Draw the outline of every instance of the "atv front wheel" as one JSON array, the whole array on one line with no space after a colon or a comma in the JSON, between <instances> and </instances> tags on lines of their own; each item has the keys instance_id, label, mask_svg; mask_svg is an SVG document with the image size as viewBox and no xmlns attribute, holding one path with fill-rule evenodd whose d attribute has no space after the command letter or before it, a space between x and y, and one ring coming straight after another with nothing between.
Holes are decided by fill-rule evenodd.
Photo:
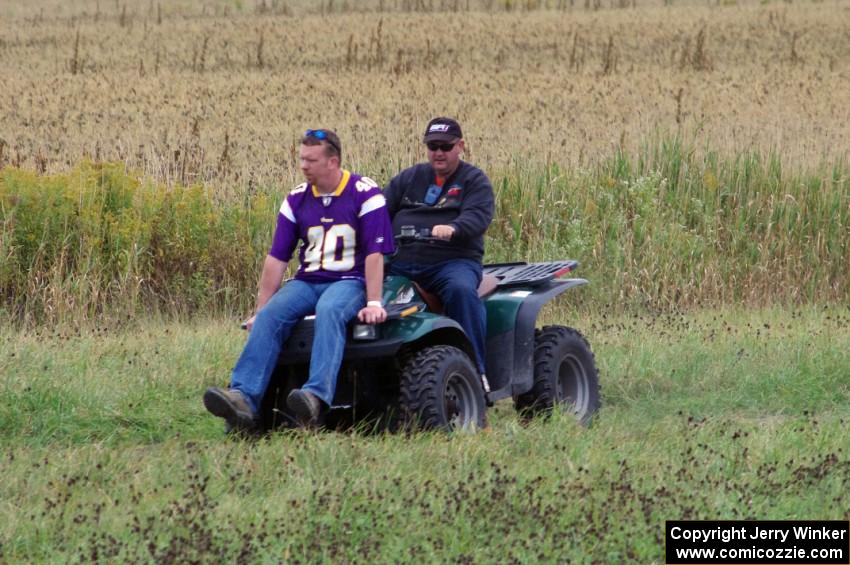
<instances>
[{"instance_id":1,"label":"atv front wheel","mask_svg":"<svg viewBox=\"0 0 850 565\"><path fill-rule=\"evenodd\" d=\"M479 376L468 356L458 348L443 345L426 348L408 360L402 372L400 385L399 404L400 415L404 426L409 428L450 430L483 428L486 424L486 408L484 394Z\"/></svg>"},{"instance_id":2,"label":"atv front wheel","mask_svg":"<svg viewBox=\"0 0 850 565\"><path fill-rule=\"evenodd\" d=\"M600 405L599 382L594 356L586 339L575 329L562 326L547 326L536 332L534 358L534 384L530 391L514 398L515 407L524 417L530 417L540 414L548 414L557 406L573 414L582 425L587 425Z\"/></svg>"}]
</instances>

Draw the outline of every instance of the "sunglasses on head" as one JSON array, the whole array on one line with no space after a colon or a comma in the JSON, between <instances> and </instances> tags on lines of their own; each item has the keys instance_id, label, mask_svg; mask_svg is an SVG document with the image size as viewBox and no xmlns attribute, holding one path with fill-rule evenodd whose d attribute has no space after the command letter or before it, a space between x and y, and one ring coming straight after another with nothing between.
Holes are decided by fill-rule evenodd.
<instances>
[{"instance_id":1,"label":"sunglasses on head","mask_svg":"<svg viewBox=\"0 0 850 565\"><path fill-rule=\"evenodd\" d=\"M448 152L452 150L457 143L452 143L431 141L426 143L427 148L431 151L439 151Z\"/></svg>"},{"instance_id":2,"label":"sunglasses on head","mask_svg":"<svg viewBox=\"0 0 850 565\"><path fill-rule=\"evenodd\" d=\"M326 131L321 129L307 129L304 135L307 137L313 137L320 140L325 141L337 150L337 152L340 152L340 147L331 139Z\"/></svg>"}]
</instances>

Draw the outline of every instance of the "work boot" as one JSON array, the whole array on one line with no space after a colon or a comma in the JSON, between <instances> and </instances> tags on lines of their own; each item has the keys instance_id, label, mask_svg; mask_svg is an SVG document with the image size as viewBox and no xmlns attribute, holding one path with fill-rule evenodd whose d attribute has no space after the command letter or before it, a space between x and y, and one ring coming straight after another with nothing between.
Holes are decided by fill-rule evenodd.
<instances>
[{"instance_id":1,"label":"work boot","mask_svg":"<svg viewBox=\"0 0 850 565\"><path fill-rule=\"evenodd\" d=\"M321 402L316 396L309 392L301 389L294 389L289 394L287 398L287 406L296 414L298 421L301 426L308 427L315 425L318 421L321 411Z\"/></svg>"},{"instance_id":2,"label":"work boot","mask_svg":"<svg viewBox=\"0 0 850 565\"><path fill-rule=\"evenodd\" d=\"M229 428L239 431L251 431L256 428L257 422L256 415L241 392L234 389L225 390L217 387L209 387L204 394L203 401L206 409L215 416L225 419Z\"/></svg>"}]
</instances>

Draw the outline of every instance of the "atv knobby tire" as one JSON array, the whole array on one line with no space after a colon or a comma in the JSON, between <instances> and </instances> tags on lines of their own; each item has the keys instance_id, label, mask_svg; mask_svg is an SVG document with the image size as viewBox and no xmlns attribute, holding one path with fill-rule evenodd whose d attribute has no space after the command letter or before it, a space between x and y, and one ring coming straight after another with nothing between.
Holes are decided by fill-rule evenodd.
<instances>
[{"instance_id":1,"label":"atv knobby tire","mask_svg":"<svg viewBox=\"0 0 850 565\"><path fill-rule=\"evenodd\" d=\"M524 417L532 417L541 414L550 414L556 406L574 415L582 425L587 425L600 405L599 381L593 353L586 339L575 329L562 326L547 326L536 331L534 358L534 381L532 389L527 393L514 397L515 407Z\"/></svg>"},{"instance_id":2,"label":"atv knobby tire","mask_svg":"<svg viewBox=\"0 0 850 565\"><path fill-rule=\"evenodd\" d=\"M399 410L403 427L407 429L438 430L476 429L486 427L486 405L480 378L468 356L461 350L451 346L441 345L426 348L408 360L402 372L399 395Z\"/></svg>"}]
</instances>

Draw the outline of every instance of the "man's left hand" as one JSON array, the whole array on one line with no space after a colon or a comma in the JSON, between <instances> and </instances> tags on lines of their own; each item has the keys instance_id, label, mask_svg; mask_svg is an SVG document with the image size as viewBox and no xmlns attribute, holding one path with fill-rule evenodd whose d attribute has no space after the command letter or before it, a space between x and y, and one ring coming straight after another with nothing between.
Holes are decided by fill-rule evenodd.
<instances>
[{"instance_id":1,"label":"man's left hand","mask_svg":"<svg viewBox=\"0 0 850 565\"><path fill-rule=\"evenodd\" d=\"M448 225L436 225L432 228L431 233L432 237L443 240L448 241L451 239L455 231L455 227Z\"/></svg>"},{"instance_id":2,"label":"man's left hand","mask_svg":"<svg viewBox=\"0 0 850 565\"><path fill-rule=\"evenodd\" d=\"M380 306L366 306L359 311L358 318L361 322L369 324L375 324L385 322L387 314L384 308Z\"/></svg>"}]
</instances>

